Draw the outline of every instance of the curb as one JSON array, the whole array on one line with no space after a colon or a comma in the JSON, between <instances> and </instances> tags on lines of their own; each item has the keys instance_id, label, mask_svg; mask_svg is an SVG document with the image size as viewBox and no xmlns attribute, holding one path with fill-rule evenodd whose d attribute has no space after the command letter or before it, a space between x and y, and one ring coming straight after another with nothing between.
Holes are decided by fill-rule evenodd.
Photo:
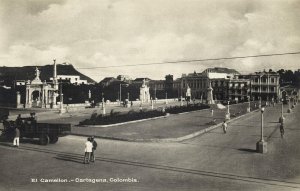
<instances>
[{"instance_id":1,"label":"curb","mask_svg":"<svg viewBox=\"0 0 300 191\"><path fill-rule=\"evenodd\" d=\"M158 119L163 118L169 117L167 116L160 116L158 117L149 118L137 120L125 122L112 124L104 125L77 125L77 127L100 127L104 128L107 127L118 126L128 124L136 123L146 121Z\"/></svg>"},{"instance_id":2,"label":"curb","mask_svg":"<svg viewBox=\"0 0 300 191\"><path fill-rule=\"evenodd\" d=\"M176 138L164 138L158 139L160 138L154 139L139 139L121 138L117 137L101 136L96 135L93 137L104 139L114 140L132 142L156 142L165 143L176 142L180 142L196 137L213 130L222 125L222 123L221 123L214 125L201 130L184 136ZM228 122L231 122L236 120L247 115L258 111L258 109L257 109L239 116L232 119L228 120ZM92 135L81 134L71 133L70 135L79 136L81 136L88 137ZM145 119L145 121L155 119L153 118L149 119ZM156 117L158 118L162 118L166 116L161 116L163 117ZM132 121L135 122L140 122L140 120L138 121Z\"/></svg>"}]
</instances>

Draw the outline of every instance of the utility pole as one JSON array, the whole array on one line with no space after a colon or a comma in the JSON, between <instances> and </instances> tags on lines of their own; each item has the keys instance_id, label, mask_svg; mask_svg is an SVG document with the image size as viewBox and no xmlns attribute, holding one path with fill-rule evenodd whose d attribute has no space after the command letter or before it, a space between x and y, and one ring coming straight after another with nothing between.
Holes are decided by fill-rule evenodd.
<instances>
[{"instance_id":1,"label":"utility pole","mask_svg":"<svg viewBox=\"0 0 300 191\"><path fill-rule=\"evenodd\" d=\"M62 81L60 84L60 108L59 113L61 114L65 112L63 106L63 99L62 86Z\"/></svg>"},{"instance_id":2,"label":"utility pole","mask_svg":"<svg viewBox=\"0 0 300 191\"><path fill-rule=\"evenodd\" d=\"M263 106L261 109L261 136L260 140L256 143L256 148L257 152L262 153L266 153L267 151L267 142L264 141L263 134L263 114L265 109Z\"/></svg>"}]
</instances>

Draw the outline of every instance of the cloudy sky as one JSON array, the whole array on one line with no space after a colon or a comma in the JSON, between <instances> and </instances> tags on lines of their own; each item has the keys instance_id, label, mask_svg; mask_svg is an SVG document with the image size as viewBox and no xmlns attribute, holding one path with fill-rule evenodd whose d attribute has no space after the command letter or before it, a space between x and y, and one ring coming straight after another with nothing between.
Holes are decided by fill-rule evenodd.
<instances>
[{"instance_id":1,"label":"cloudy sky","mask_svg":"<svg viewBox=\"0 0 300 191\"><path fill-rule=\"evenodd\" d=\"M176 77L180 77L182 73L199 72L208 67L227 67L236 69L242 73L246 73L271 68L275 70L282 68L295 70L299 68L300 55L293 55L272 57L186 63L146 66L122 67L122 65L134 64L138 65L156 62L225 57L300 51L300 0L206 0L0 0L0 65L5 66L43 65L52 63L53 58L56 58L58 63L71 63L81 72L98 81L107 76L115 76L119 74L125 74L135 77L149 77L155 79L162 79L167 74L172 74ZM92 67L107 67L106 68L82 69ZM109 67L117 65L121 67Z\"/></svg>"}]
</instances>

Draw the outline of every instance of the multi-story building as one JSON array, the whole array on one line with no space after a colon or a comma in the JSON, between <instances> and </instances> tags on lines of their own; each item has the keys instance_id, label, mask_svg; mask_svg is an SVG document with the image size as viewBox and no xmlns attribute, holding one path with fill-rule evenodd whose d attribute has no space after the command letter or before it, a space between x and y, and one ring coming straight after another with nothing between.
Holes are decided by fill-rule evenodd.
<instances>
[{"instance_id":1,"label":"multi-story building","mask_svg":"<svg viewBox=\"0 0 300 191\"><path fill-rule=\"evenodd\" d=\"M187 74L183 74L181 80L181 94L184 98L186 90L189 88L191 89L191 98L201 98L201 97L205 98L206 96L209 80L210 79L206 76L208 75L203 73L198 73L194 72L194 73Z\"/></svg>"},{"instance_id":2,"label":"multi-story building","mask_svg":"<svg viewBox=\"0 0 300 191\"><path fill-rule=\"evenodd\" d=\"M253 100L259 100L260 98L263 100L279 99L280 88L279 83L279 74L275 72L268 72L264 71L262 72L257 72L247 75L250 77L251 85L250 95Z\"/></svg>"},{"instance_id":3,"label":"multi-story building","mask_svg":"<svg viewBox=\"0 0 300 191\"><path fill-rule=\"evenodd\" d=\"M250 99L250 86L251 82L249 78L249 77L241 75L237 75L233 78L229 79L227 88L228 92L227 100L245 101Z\"/></svg>"},{"instance_id":4,"label":"multi-story building","mask_svg":"<svg viewBox=\"0 0 300 191\"><path fill-rule=\"evenodd\" d=\"M229 98L228 95L228 85L229 79L220 78L216 78L214 79L210 79L210 82L213 89L213 96L214 100L224 100Z\"/></svg>"},{"instance_id":5,"label":"multi-story building","mask_svg":"<svg viewBox=\"0 0 300 191\"><path fill-rule=\"evenodd\" d=\"M87 80L83 80L79 78L81 77L78 75L57 75L58 82L59 81L67 81L72 84L77 85L84 84L88 84ZM53 77L51 77L50 80L53 80Z\"/></svg>"},{"instance_id":6,"label":"multi-story building","mask_svg":"<svg viewBox=\"0 0 300 191\"><path fill-rule=\"evenodd\" d=\"M182 85L181 87L182 91L187 91L185 90L189 87L191 90L191 97L194 98L201 98L205 99L207 96L207 88L209 87L209 83L211 83L212 84L214 99L220 100L227 99L228 97L228 90L227 92L228 85L228 81L229 79L233 79L235 75L239 75L239 74L236 70L232 69L216 67L214 68L209 68L205 70L201 73L196 73L196 72L188 74L188 75L183 74L182 77Z\"/></svg>"}]
</instances>

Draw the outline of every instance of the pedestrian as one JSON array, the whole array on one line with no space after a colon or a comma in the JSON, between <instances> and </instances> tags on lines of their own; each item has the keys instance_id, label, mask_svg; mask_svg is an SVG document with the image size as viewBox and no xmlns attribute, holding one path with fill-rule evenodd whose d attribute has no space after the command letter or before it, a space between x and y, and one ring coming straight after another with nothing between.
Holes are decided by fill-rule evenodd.
<instances>
[{"instance_id":1,"label":"pedestrian","mask_svg":"<svg viewBox=\"0 0 300 191\"><path fill-rule=\"evenodd\" d=\"M93 144L91 155L91 162L95 162L95 151L97 148L97 143L94 138L94 136L92 136L90 140L91 140L92 146Z\"/></svg>"},{"instance_id":2,"label":"pedestrian","mask_svg":"<svg viewBox=\"0 0 300 191\"><path fill-rule=\"evenodd\" d=\"M222 126L224 134L226 134L227 130L227 126L228 126L225 120L224 119Z\"/></svg>"},{"instance_id":3,"label":"pedestrian","mask_svg":"<svg viewBox=\"0 0 300 191\"><path fill-rule=\"evenodd\" d=\"M212 118L214 114L214 110L212 109L211 109L211 114Z\"/></svg>"},{"instance_id":4,"label":"pedestrian","mask_svg":"<svg viewBox=\"0 0 300 191\"><path fill-rule=\"evenodd\" d=\"M85 149L84 162L82 163L87 164L85 163L89 164L90 159L93 146L90 140L91 140L90 136L88 139L87 137L87 140L85 144Z\"/></svg>"},{"instance_id":5,"label":"pedestrian","mask_svg":"<svg viewBox=\"0 0 300 191\"><path fill-rule=\"evenodd\" d=\"M16 127L15 130L15 134L13 142L13 144L15 147L19 147L19 142L20 132L18 127Z\"/></svg>"},{"instance_id":6,"label":"pedestrian","mask_svg":"<svg viewBox=\"0 0 300 191\"><path fill-rule=\"evenodd\" d=\"M280 124L280 128L281 138L283 138L284 134L284 125L282 121Z\"/></svg>"}]
</instances>

